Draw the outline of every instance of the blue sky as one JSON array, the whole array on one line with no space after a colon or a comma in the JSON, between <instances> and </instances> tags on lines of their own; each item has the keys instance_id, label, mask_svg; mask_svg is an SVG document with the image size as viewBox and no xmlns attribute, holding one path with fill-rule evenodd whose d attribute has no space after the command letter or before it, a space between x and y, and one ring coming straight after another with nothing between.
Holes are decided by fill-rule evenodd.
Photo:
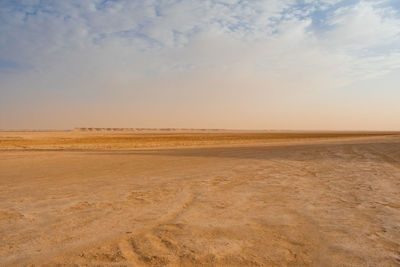
<instances>
[{"instance_id":1,"label":"blue sky","mask_svg":"<svg viewBox=\"0 0 400 267\"><path fill-rule=\"evenodd\" d=\"M398 87L400 70L400 6L398 1L388 0L363 1L317 0L215 1L173 0L159 1L35 1L0 1L0 128L68 128L80 126L131 127L174 127L276 129L400 129L400 108L391 100L400 98ZM373 83L377 87L364 89ZM351 104L344 108L343 101Z\"/></svg>"}]
</instances>

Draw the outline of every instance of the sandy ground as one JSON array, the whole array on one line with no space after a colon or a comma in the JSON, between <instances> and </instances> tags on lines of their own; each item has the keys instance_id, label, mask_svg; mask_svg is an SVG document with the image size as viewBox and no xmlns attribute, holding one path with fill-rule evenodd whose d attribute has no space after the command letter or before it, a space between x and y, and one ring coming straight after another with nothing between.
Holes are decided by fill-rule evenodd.
<instances>
[{"instance_id":1,"label":"sandy ground","mask_svg":"<svg viewBox=\"0 0 400 267\"><path fill-rule=\"evenodd\" d=\"M185 133L167 134L167 139L156 133L115 133L47 132L1 132L0 137L0 266L262 266L400 266L400 135L325 133L231 133ZM153 147L171 147L162 149Z\"/></svg>"}]
</instances>

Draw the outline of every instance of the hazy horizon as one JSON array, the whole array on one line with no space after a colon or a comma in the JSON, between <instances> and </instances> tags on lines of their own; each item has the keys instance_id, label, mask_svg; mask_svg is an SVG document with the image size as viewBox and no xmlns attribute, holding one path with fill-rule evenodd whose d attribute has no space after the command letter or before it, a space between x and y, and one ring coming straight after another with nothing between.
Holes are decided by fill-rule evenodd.
<instances>
[{"instance_id":1,"label":"hazy horizon","mask_svg":"<svg viewBox=\"0 0 400 267\"><path fill-rule=\"evenodd\" d=\"M400 131L400 3L393 0L364 1L320 0L296 0L238 1L234 0L184 1L173 0L163 1L2 1L0 7L0 130L37 129L69 130L77 127L120 128L177 128L265 130L331 130Z\"/></svg>"}]
</instances>

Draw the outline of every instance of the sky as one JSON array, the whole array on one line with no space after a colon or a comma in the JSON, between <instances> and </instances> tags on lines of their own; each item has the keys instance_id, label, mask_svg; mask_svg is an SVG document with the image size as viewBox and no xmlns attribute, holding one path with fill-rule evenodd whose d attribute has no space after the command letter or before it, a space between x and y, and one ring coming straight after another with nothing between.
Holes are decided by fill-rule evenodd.
<instances>
[{"instance_id":1,"label":"sky","mask_svg":"<svg viewBox=\"0 0 400 267\"><path fill-rule=\"evenodd\" d=\"M400 1L396 0L178 0L42 0L0 0L0 129L70 129L76 127L224 128L233 129L297 130L400 130Z\"/></svg>"}]
</instances>

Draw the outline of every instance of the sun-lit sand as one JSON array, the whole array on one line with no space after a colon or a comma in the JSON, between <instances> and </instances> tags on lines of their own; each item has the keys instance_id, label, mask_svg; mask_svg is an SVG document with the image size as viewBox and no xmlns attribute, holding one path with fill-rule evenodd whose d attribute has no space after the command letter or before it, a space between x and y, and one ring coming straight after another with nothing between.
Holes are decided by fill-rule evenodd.
<instances>
[{"instance_id":1,"label":"sun-lit sand","mask_svg":"<svg viewBox=\"0 0 400 267\"><path fill-rule=\"evenodd\" d=\"M0 266L245 266L400 266L400 133L386 132L289 132L151 129L77 129L73 131L43 132L0 132Z\"/></svg>"}]
</instances>

